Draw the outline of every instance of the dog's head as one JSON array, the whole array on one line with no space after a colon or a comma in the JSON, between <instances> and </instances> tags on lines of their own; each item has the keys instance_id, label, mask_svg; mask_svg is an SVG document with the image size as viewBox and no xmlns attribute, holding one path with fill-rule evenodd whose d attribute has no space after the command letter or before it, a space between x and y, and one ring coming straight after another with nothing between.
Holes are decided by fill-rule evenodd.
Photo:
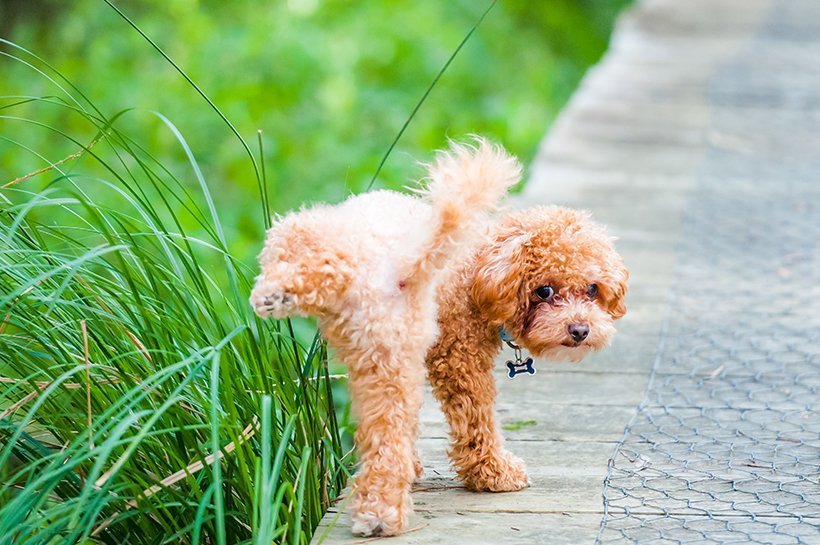
<instances>
[{"instance_id":1,"label":"dog's head","mask_svg":"<svg viewBox=\"0 0 820 545\"><path fill-rule=\"evenodd\" d=\"M500 325L520 344L535 356L579 362L590 350L598 350L609 345L615 330L612 322L626 313L624 298L627 291L628 272L613 245L613 240L602 226L592 221L588 213L557 207L537 207L511 213L499 222L492 235L492 242L477 254L471 295L479 308L492 323Z\"/></svg>"}]
</instances>

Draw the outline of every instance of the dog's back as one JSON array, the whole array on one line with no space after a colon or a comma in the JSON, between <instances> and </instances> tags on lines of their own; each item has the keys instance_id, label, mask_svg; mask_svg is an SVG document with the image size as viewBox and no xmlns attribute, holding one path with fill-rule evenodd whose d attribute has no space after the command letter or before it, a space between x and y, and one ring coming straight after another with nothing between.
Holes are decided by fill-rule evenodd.
<instances>
[{"instance_id":1,"label":"dog's back","mask_svg":"<svg viewBox=\"0 0 820 545\"><path fill-rule=\"evenodd\" d=\"M327 209L325 218L334 234L334 238L342 244L350 255L356 256L355 268L359 271L354 281L363 284L367 289L380 291L383 295L399 291L399 285L422 254L434 234L435 225L432 208L426 201L404 194L387 190L379 190L351 197L339 205Z\"/></svg>"},{"instance_id":2,"label":"dog's back","mask_svg":"<svg viewBox=\"0 0 820 545\"><path fill-rule=\"evenodd\" d=\"M337 206L324 206L309 210L325 224L326 236L348 254L356 257L354 281L361 283L364 289L377 290L384 294L395 294L398 289L408 292L433 286L435 278L452 263L460 248L469 246L482 234L487 212L496 208L509 188L520 179L521 168L517 161L502 149L479 139L474 146L455 144L446 152L441 153L429 168L428 187L417 191L422 198L387 190L381 190L353 196Z\"/></svg>"}]
</instances>

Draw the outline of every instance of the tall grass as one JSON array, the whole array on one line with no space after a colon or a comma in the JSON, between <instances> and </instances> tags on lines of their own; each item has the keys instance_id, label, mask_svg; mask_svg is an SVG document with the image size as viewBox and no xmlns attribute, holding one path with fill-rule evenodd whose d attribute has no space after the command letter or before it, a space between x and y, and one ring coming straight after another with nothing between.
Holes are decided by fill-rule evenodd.
<instances>
[{"instance_id":1,"label":"tall grass","mask_svg":"<svg viewBox=\"0 0 820 545\"><path fill-rule=\"evenodd\" d=\"M344 484L346 467L330 389L326 351L317 337L308 347L299 345L287 323L258 321L247 302L251 273L232 257L219 220L220 197L211 194L194 155L172 123L159 113L125 111L107 117L39 57L6 41L0 54L37 72L51 88L50 96L0 96L0 119L9 127L36 127L70 143L76 152L59 161L9 136L1 136L24 153L38 155L48 166L36 174L0 183L0 543L272 543L306 543L324 509ZM159 160L128 135L127 123L150 118L164 125L180 151L173 160ZM59 127L38 123L38 111L58 108L71 113L70 122Z\"/></svg>"}]
</instances>

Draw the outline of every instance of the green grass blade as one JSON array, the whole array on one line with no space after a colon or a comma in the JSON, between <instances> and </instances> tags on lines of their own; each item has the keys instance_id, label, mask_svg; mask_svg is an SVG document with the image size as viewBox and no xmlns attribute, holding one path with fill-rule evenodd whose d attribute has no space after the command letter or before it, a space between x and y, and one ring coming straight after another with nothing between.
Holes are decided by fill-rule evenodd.
<instances>
[{"instance_id":1,"label":"green grass blade","mask_svg":"<svg viewBox=\"0 0 820 545\"><path fill-rule=\"evenodd\" d=\"M377 168L366 189L368 191L373 187L383 167L396 145L432 90L449 67L455 58L495 5L498 0L492 0L488 6L461 41L439 71L418 102L413 109L396 136L391 143L381 160Z\"/></svg>"}]
</instances>

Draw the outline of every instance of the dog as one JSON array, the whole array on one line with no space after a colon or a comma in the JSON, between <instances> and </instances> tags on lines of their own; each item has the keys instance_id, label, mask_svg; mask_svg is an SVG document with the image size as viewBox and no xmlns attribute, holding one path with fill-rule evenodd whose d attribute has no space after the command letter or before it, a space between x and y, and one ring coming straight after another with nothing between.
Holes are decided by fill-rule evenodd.
<instances>
[{"instance_id":1,"label":"dog","mask_svg":"<svg viewBox=\"0 0 820 545\"><path fill-rule=\"evenodd\" d=\"M478 138L472 146L454 144L429 167L429 184L416 197L389 191L377 191L351 197L337 206L319 205L279 217L268 232L259 260L261 270L249 299L258 316L281 318L292 315L315 315L322 333L348 368L353 409L360 422L355 437L360 463L354 482L350 508L353 533L360 535L393 535L404 527L412 508L409 488L422 469L415 450L426 355L438 337L436 293L442 278L451 276L461 250L474 247L485 232L489 212L496 209L510 187L519 181L522 167L502 149Z\"/></svg>"},{"instance_id":2,"label":"dog","mask_svg":"<svg viewBox=\"0 0 820 545\"><path fill-rule=\"evenodd\" d=\"M269 232L260 259L261 270L250 300L259 316L317 315L320 329L349 368L352 403L360 422L355 438L360 458L351 504L352 531L360 536L399 534L411 512L410 487L422 468L415 450L424 368L452 431L450 457L464 485L475 491L514 491L530 485L523 462L505 449L494 412L496 390L492 373L494 359L501 347L501 330L537 357L578 362L589 352L607 347L615 331L613 322L624 315L628 273L605 228L591 220L588 213L557 207L538 207L509 212L492 221L486 212L496 209L505 192L520 179L521 166L501 149L479 139L473 147L455 144L429 168L430 183L419 199L385 190L354 197L337 206L317 206L280 218Z\"/></svg>"},{"instance_id":3,"label":"dog","mask_svg":"<svg viewBox=\"0 0 820 545\"><path fill-rule=\"evenodd\" d=\"M478 242L440 285L437 296L440 335L426 357L428 379L449 423L452 442L449 454L457 473L467 488L476 491L515 491L530 485L523 462L506 450L494 413L496 390L492 373L494 360L502 345L501 330L535 357L578 362L592 350L600 350L609 344L615 332L613 322L625 315L628 272L604 227L592 221L588 213L554 206L530 208L506 213L490 225L488 238Z\"/></svg>"}]
</instances>

